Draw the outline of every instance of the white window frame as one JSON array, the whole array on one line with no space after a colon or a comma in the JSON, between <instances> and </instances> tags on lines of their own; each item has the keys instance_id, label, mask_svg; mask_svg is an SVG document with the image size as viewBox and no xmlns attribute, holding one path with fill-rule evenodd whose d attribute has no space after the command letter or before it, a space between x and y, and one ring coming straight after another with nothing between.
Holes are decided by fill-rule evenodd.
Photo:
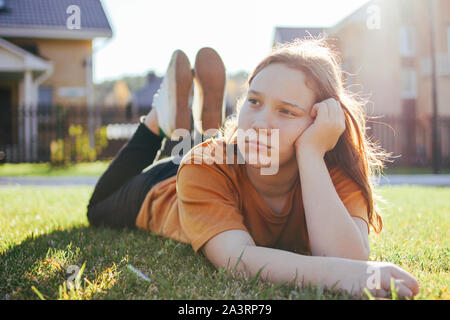
<instances>
[{"instance_id":1,"label":"white window frame","mask_svg":"<svg viewBox=\"0 0 450 320\"><path fill-rule=\"evenodd\" d=\"M403 57L411 57L415 55L416 48L415 35L415 30L413 26L400 26L399 33L400 55Z\"/></svg>"},{"instance_id":2,"label":"white window frame","mask_svg":"<svg viewBox=\"0 0 450 320\"><path fill-rule=\"evenodd\" d=\"M403 68L401 71L401 97L404 99L416 99L417 97L417 74L416 69L412 68Z\"/></svg>"}]
</instances>

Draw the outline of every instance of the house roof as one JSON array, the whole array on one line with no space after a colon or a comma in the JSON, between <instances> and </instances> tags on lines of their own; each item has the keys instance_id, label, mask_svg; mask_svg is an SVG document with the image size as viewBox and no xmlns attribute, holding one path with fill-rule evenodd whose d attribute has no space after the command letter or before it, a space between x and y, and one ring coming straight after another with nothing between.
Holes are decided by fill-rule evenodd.
<instances>
[{"instance_id":1,"label":"house roof","mask_svg":"<svg viewBox=\"0 0 450 320\"><path fill-rule=\"evenodd\" d=\"M301 39L308 38L310 34L311 36L316 37L325 32L326 28L310 27L276 27L275 31L274 40L274 44L281 43L289 42L295 39Z\"/></svg>"},{"instance_id":2,"label":"house roof","mask_svg":"<svg viewBox=\"0 0 450 320\"><path fill-rule=\"evenodd\" d=\"M0 38L0 48L18 57L24 60L24 65L23 70L29 69L32 70L45 70L49 68L52 64L52 63L23 49L4 39ZM12 68L14 66L10 65L8 66Z\"/></svg>"},{"instance_id":3,"label":"house roof","mask_svg":"<svg viewBox=\"0 0 450 320\"><path fill-rule=\"evenodd\" d=\"M27 70L31 70L34 79L35 78L40 76L47 77L53 72L53 63L35 55L9 42L4 39L0 38L0 80L19 80L23 78L23 73Z\"/></svg>"},{"instance_id":4,"label":"house roof","mask_svg":"<svg viewBox=\"0 0 450 320\"><path fill-rule=\"evenodd\" d=\"M156 93L160 86L162 81L162 78L155 75L154 73L150 72L147 76L147 81L143 87L133 92L132 97L133 103L139 108L151 108L153 100L153 95Z\"/></svg>"},{"instance_id":5,"label":"house roof","mask_svg":"<svg viewBox=\"0 0 450 320\"><path fill-rule=\"evenodd\" d=\"M91 39L97 37L112 37L112 30L107 17L104 11L100 0L6 0L6 7L0 11L0 36L21 37L31 37L81 39ZM67 20L74 12L66 10L72 5L77 5L80 9L80 29L69 29L67 26Z\"/></svg>"}]
</instances>

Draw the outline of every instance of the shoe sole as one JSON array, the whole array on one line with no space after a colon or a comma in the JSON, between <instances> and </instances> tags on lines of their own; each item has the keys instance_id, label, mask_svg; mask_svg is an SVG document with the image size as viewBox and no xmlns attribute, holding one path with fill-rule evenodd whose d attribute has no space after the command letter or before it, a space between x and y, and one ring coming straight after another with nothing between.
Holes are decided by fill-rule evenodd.
<instances>
[{"instance_id":1,"label":"shoe sole","mask_svg":"<svg viewBox=\"0 0 450 320\"><path fill-rule=\"evenodd\" d=\"M195 73L194 81L199 92L200 106L199 104L200 109L201 119L196 119L201 121L202 133L209 129L218 129L222 124L225 109L224 100L226 81L225 67L223 62L218 53L213 48L203 48L198 51L196 58L194 71Z\"/></svg>"},{"instance_id":2,"label":"shoe sole","mask_svg":"<svg viewBox=\"0 0 450 320\"><path fill-rule=\"evenodd\" d=\"M189 107L189 99L191 92L193 81L193 77L190 63L188 58L184 52L180 50L176 50L173 55L172 70L173 74L171 78L171 83L169 83L170 97L175 97L175 99L169 99L170 103L170 107L175 118L173 123L175 124L175 129L185 129L190 131L191 127L191 113Z\"/></svg>"}]
</instances>

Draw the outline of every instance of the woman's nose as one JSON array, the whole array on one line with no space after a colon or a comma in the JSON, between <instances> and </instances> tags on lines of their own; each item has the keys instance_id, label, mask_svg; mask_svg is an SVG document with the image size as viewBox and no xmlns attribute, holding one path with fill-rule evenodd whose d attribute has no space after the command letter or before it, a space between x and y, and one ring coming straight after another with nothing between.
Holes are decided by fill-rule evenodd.
<instances>
[{"instance_id":1,"label":"woman's nose","mask_svg":"<svg viewBox=\"0 0 450 320\"><path fill-rule=\"evenodd\" d=\"M267 130L267 135L270 135L271 123L271 117L269 108L262 108L262 110L255 115L255 117L251 127L255 132L263 131Z\"/></svg>"}]
</instances>

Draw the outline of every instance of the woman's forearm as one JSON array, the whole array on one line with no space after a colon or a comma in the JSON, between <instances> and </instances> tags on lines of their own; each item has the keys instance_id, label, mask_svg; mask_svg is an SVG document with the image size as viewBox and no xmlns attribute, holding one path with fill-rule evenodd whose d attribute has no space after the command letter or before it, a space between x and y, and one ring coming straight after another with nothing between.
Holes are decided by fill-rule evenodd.
<instances>
[{"instance_id":1,"label":"woman's forearm","mask_svg":"<svg viewBox=\"0 0 450 320\"><path fill-rule=\"evenodd\" d=\"M312 253L318 256L330 256L362 260L367 259L366 249L360 231L348 213L347 210L339 197L334 187L323 157L307 150L303 150L297 155L305 214Z\"/></svg>"},{"instance_id":2,"label":"woman's forearm","mask_svg":"<svg viewBox=\"0 0 450 320\"><path fill-rule=\"evenodd\" d=\"M350 293L361 293L361 289L357 281L350 279L358 274L364 274L367 267L364 262L338 258L309 256L302 255L287 251L265 247L249 245L250 246L243 246L239 252L241 253L240 257L236 254L229 260L228 267L232 268L236 266L236 271L243 272L252 278L262 269L259 277L272 283L279 283L285 281L288 283L294 283L301 287L310 283L321 287L343 289Z\"/></svg>"}]
</instances>

